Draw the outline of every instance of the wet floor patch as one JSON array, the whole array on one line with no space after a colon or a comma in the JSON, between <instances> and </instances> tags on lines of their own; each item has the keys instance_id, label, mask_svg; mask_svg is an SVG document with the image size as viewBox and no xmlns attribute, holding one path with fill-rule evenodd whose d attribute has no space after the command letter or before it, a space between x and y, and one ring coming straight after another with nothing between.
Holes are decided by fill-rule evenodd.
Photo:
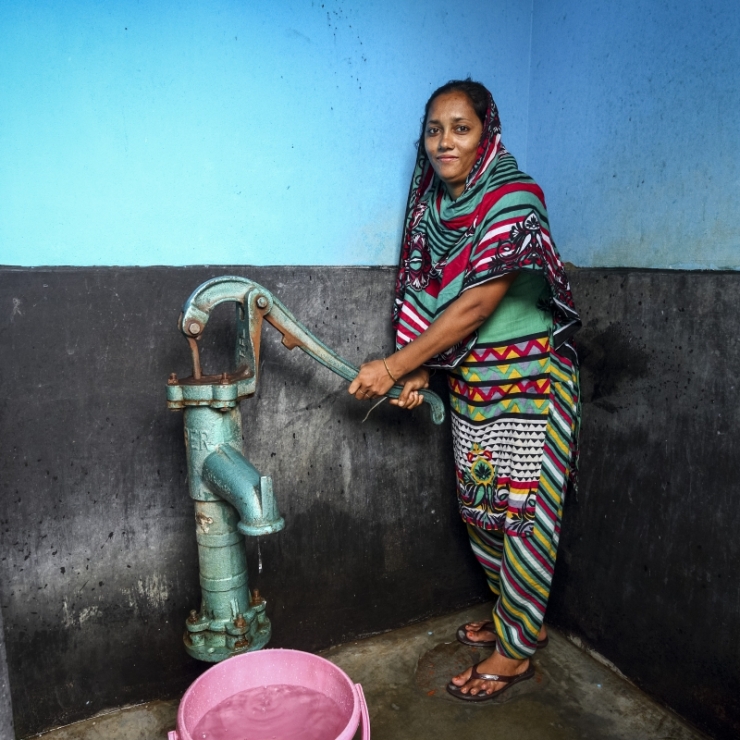
<instances>
[{"instance_id":1,"label":"wet floor patch","mask_svg":"<svg viewBox=\"0 0 740 740\"><path fill-rule=\"evenodd\" d=\"M490 618L489 605L476 607L326 651L324 655L344 669L353 680L362 684L369 704L373 740L480 740L484 738L504 737L508 740L697 740L704 736L575 646L555 630L550 630L550 645L534 655L535 677L511 688L497 699L476 704L447 697L445 687L452 676L491 654L489 650L460 645L454 637L460 624Z\"/></svg>"}]
</instances>

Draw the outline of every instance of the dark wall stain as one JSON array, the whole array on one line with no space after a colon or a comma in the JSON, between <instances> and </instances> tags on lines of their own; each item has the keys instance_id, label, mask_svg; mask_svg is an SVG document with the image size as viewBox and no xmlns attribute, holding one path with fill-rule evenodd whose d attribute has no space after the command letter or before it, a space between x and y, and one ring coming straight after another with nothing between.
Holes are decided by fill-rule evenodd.
<instances>
[{"instance_id":1,"label":"dark wall stain","mask_svg":"<svg viewBox=\"0 0 740 740\"><path fill-rule=\"evenodd\" d=\"M637 379L645 377L649 371L649 355L636 339L630 336L625 326L618 322L597 331L587 326L578 338L578 350L583 366L583 401L597 404L603 409L613 413L618 409L608 401L619 389L634 383Z\"/></svg>"}]
</instances>

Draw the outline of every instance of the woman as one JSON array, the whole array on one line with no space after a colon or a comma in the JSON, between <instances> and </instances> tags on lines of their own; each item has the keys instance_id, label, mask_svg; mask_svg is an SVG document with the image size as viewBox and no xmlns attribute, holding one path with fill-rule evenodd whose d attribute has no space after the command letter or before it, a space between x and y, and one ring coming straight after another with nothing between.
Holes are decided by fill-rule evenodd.
<instances>
[{"instance_id":1,"label":"woman","mask_svg":"<svg viewBox=\"0 0 740 740\"><path fill-rule=\"evenodd\" d=\"M496 648L490 657L452 679L446 690L464 701L484 701L535 675L529 658L548 641L543 623L559 537L564 494L574 466L578 417L578 380L575 351L568 340L580 325L561 260L550 238L544 196L535 182L521 171L502 144L498 112L489 91L481 83L454 80L435 91L427 103L407 210L393 318L397 351L389 357L364 364L348 391L361 400L383 395L398 381L405 385L397 405L411 410L423 402L418 390L428 387L430 367L448 372L459 507L474 550L496 598L492 621L464 625L457 631L460 642Z\"/></svg>"}]
</instances>

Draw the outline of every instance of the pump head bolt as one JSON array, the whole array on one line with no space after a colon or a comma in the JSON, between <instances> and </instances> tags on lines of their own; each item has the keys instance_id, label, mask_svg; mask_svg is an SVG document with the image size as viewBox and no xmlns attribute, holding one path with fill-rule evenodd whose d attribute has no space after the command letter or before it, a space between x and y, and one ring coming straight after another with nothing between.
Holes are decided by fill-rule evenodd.
<instances>
[{"instance_id":1,"label":"pump head bolt","mask_svg":"<svg viewBox=\"0 0 740 740\"><path fill-rule=\"evenodd\" d=\"M258 589L254 589L251 593L251 605L256 606L262 604L265 600L262 598Z\"/></svg>"},{"instance_id":2,"label":"pump head bolt","mask_svg":"<svg viewBox=\"0 0 740 740\"><path fill-rule=\"evenodd\" d=\"M199 323L195 322L191 322L188 326L188 329L189 333L194 334L199 334L201 330L201 327Z\"/></svg>"},{"instance_id":3,"label":"pump head bolt","mask_svg":"<svg viewBox=\"0 0 740 740\"><path fill-rule=\"evenodd\" d=\"M169 377L168 384L173 385L177 384L178 380L177 374L175 373L171 373Z\"/></svg>"},{"instance_id":4,"label":"pump head bolt","mask_svg":"<svg viewBox=\"0 0 740 740\"><path fill-rule=\"evenodd\" d=\"M199 618L198 615L197 611L193 609L193 610L190 611L190 615L187 621L193 624L197 623Z\"/></svg>"},{"instance_id":5,"label":"pump head bolt","mask_svg":"<svg viewBox=\"0 0 740 740\"><path fill-rule=\"evenodd\" d=\"M264 296L259 296L256 302L258 307L261 308L266 308L268 304L268 299Z\"/></svg>"}]
</instances>

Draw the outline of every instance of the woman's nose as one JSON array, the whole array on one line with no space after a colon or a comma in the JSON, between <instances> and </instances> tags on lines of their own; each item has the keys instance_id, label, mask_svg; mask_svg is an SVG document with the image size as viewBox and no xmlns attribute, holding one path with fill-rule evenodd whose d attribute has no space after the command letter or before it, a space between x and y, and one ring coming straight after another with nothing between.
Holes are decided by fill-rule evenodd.
<instances>
[{"instance_id":1,"label":"woman's nose","mask_svg":"<svg viewBox=\"0 0 740 740\"><path fill-rule=\"evenodd\" d=\"M450 149L453 145L450 131L443 131L440 137L439 142L439 149Z\"/></svg>"}]
</instances>

